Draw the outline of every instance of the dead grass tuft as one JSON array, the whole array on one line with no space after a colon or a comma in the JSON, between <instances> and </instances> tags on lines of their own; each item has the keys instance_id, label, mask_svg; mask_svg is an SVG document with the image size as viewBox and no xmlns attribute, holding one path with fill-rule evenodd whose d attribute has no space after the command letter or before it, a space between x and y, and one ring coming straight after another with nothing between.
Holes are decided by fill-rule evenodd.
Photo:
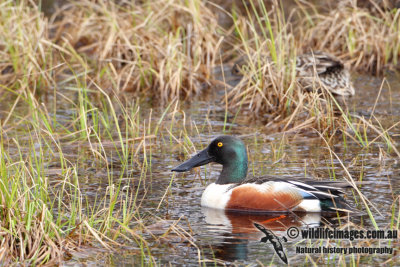
<instances>
[{"instance_id":1,"label":"dead grass tuft","mask_svg":"<svg viewBox=\"0 0 400 267\"><path fill-rule=\"evenodd\" d=\"M258 6L253 8L254 16L249 15L248 22L239 16L235 23L237 35L240 39L240 44L236 48L246 61L240 73L243 77L239 84L234 87L228 94L231 110L235 112L239 109L249 110L252 114L265 121L269 129L281 130L300 129L313 127L322 130L334 131L334 124L337 119L334 115L336 111L334 103L329 92L322 88L321 83L315 78L312 88L306 89L302 83L296 68L296 56L302 51L297 48L296 42L293 32L293 25L286 20L280 5L276 2L268 12L259 0ZM262 9L261 13L256 9Z\"/></svg>"},{"instance_id":2,"label":"dead grass tuft","mask_svg":"<svg viewBox=\"0 0 400 267\"><path fill-rule=\"evenodd\" d=\"M0 79L1 91L5 88L10 88L14 89L25 88L29 85L36 84L51 85L51 79L46 71L52 68L51 47L47 45L48 37L48 24L44 16L33 3L26 4L26 1L21 1L17 4L12 1L6 1L0 4L0 30L2 34L0 36Z\"/></svg>"},{"instance_id":3,"label":"dead grass tuft","mask_svg":"<svg viewBox=\"0 0 400 267\"><path fill-rule=\"evenodd\" d=\"M200 1L179 1L157 0L138 3L123 2L118 4L112 1L77 1L65 6L54 15L55 41L71 53L72 59L87 63L87 76L108 91L123 91L148 92L164 101L183 95L190 96L198 92L211 76L211 72L219 45L216 16Z\"/></svg>"},{"instance_id":4,"label":"dead grass tuft","mask_svg":"<svg viewBox=\"0 0 400 267\"><path fill-rule=\"evenodd\" d=\"M319 13L314 10L314 14L308 14L297 27L299 29L296 36L303 49L310 47L316 50L328 51L338 56L350 64L353 70L363 71L376 74L381 72L386 68L393 68L398 66L400 43L399 29L400 21L400 9L390 8L386 5L379 5L371 2L371 8L357 6L355 1L348 0L341 1L337 8L332 10L327 14Z\"/></svg>"}]
</instances>

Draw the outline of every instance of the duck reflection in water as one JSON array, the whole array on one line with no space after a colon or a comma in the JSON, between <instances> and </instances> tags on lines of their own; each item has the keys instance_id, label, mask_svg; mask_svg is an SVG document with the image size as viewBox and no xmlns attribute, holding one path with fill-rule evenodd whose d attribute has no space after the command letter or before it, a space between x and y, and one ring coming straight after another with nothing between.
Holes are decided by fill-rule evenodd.
<instances>
[{"instance_id":1,"label":"duck reflection in water","mask_svg":"<svg viewBox=\"0 0 400 267\"><path fill-rule=\"evenodd\" d=\"M202 207L202 211L205 217L206 222L208 225L209 231L214 232L220 236L223 236L223 240L217 244L213 243L213 251L216 258L226 261L247 260L248 256L250 243L259 243L263 250L272 256L275 252L284 254L279 255L283 262L286 257L282 250L277 249L271 240L267 240L265 232L256 226L257 224L274 234L282 245L285 247L286 235L286 231L291 227L307 228L308 227L319 227L322 221L325 223L330 221L329 217L322 217L322 213L290 213L284 214L280 213L274 214L254 214L234 212Z\"/></svg>"}]
</instances>

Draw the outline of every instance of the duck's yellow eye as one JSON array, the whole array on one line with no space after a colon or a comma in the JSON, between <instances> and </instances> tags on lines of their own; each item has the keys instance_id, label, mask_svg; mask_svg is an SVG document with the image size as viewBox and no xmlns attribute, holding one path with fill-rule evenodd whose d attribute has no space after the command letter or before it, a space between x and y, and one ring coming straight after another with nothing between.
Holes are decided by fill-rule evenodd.
<instances>
[{"instance_id":1,"label":"duck's yellow eye","mask_svg":"<svg viewBox=\"0 0 400 267\"><path fill-rule=\"evenodd\" d=\"M221 143L220 141L217 145L218 147L222 147L223 145L222 141Z\"/></svg>"}]
</instances>

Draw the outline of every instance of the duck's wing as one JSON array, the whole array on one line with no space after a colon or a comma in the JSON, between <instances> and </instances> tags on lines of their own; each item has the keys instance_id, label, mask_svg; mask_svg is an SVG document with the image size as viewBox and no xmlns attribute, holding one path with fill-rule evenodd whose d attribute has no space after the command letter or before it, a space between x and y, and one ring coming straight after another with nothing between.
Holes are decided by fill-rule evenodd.
<instances>
[{"instance_id":1,"label":"duck's wing","mask_svg":"<svg viewBox=\"0 0 400 267\"><path fill-rule=\"evenodd\" d=\"M311 193L318 197L318 199L322 199L339 197L342 194L344 194L343 189L345 188L349 188L352 186L347 183L342 182L326 181L318 181L306 180L302 181L296 180L289 180L286 182L290 183Z\"/></svg>"},{"instance_id":2,"label":"duck's wing","mask_svg":"<svg viewBox=\"0 0 400 267\"><path fill-rule=\"evenodd\" d=\"M313 76L315 72L320 75L325 73L329 73L333 71L341 70L345 69L343 64L340 60L333 56L327 53L321 52L312 52L308 53L302 54L296 57L296 69L300 72L300 76ZM251 65L251 63L256 64L260 63L264 65L268 63L273 63L271 57L266 55L256 55L251 58L246 54L239 57L233 64L232 70L232 74L238 75L242 75L242 71L243 67L247 67Z\"/></svg>"},{"instance_id":3,"label":"duck's wing","mask_svg":"<svg viewBox=\"0 0 400 267\"><path fill-rule=\"evenodd\" d=\"M348 188L352 188L352 185L346 182L335 181L323 180L315 180L310 178L298 179L294 179L271 176L267 176L255 177L250 177L243 181L242 184L248 183L261 184L269 181L280 182L285 182L294 186L301 189L311 193L316 194L316 196L320 195L322 197L326 196L329 197L336 197L344 193L343 189Z\"/></svg>"},{"instance_id":4,"label":"duck's wing","mask_svg":"<svg viewBox=\"0 0 400 267\"><path fill-rule=\"evenodd\" d=\"M310 200L314 199L320 201L322 211L359 212L351 207L340 195L344 194L343 189L352 187L351 185L345 182L327 181L319 181L308 179L283 179L279 177L271 176L263 176L261 177L252 177L248 178L240 184L233 186L236 187L243 187L247 185L259 185L263 187L274 188L267 193L275 198L286 193L284 200L291 199L294 207L296 203L294 200L298 201L297 204L304 200Z\"/></svg>"},{"instance_id":5,"label":"duck's wing","mask_svg":"<svg viewBox=\"0 0 400 267\"><path fill-rule=\"evenodd\" d=\"M326 53L320 52L315 52L311 53L307 53L300 55L296 58L296 68L299 73L299 76L313 76L315 72L319 75L326 74L333 72L337 72L339 70L344 70L344 66L342 62L338 59Z\"/></svg>"}]
</instances>

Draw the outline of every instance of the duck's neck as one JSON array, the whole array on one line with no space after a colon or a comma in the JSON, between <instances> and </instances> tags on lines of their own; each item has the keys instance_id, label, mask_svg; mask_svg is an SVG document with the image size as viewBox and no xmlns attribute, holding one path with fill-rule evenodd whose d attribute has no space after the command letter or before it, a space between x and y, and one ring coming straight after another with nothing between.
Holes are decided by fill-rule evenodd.
<instances>
[{"instance_id":1,"label":"duck's neck","mask_svg":"<svg viewBox=\"0 0 400 267\"><path fill-rule=\"evenodd\" d=\"M217 181L216 180L216 184L242 183L241 182L246 179L248 168L247 153L243 153L240 157L237 156L231 159L230 161L223 164L223 168Z\"/></svg>"}]
</instances>

